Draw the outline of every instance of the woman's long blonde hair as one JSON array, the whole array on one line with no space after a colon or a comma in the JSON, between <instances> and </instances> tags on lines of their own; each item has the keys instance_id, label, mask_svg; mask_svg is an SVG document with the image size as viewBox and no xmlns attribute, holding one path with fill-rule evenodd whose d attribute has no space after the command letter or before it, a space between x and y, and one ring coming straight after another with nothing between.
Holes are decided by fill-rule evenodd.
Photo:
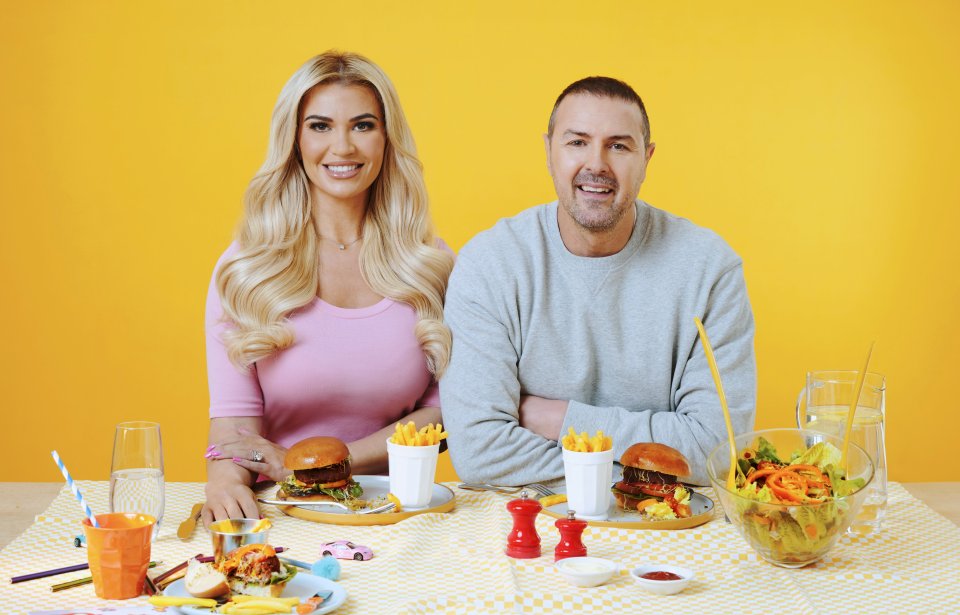
<instances>
[{"instance_id":1,"label":"woman's long blonde hair","mask_svg":"<svg viewBox=\"0 0 960 615\"><path fill-rule=\"evenodd\" d=\"M318 237L313 223L309 180L299 159L297 145L302 101L309 91L320 84L341 83L369 87L381 104L387 136L382 169L371 188L362 229L363 240L359 258L362 277L375 293L412 306L419 317L414 332L426 356L428 369L439 379L445 369L450 356L451 334L442 321L445 289L453 263L452 255L436 247L430 221L427 194L413 138L392 83L381 69L365 57L351 53L328 51L309 60L286 82L273 111L268 156L244 195L245 212L238 231L239 253L222 264L216 279L225 318L231 325L223 336L230 360L242 369L291 345L295 339L286 321L291 312L312 302L319 293Z\"/></svg>"}]
</instances>

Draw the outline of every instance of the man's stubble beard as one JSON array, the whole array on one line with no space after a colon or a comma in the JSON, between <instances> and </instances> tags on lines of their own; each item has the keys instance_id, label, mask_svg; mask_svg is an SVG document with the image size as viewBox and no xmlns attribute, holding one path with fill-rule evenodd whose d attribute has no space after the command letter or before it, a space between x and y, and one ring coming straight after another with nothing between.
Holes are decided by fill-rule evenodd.
<instances>
[{"instance_id":1,"label":"man's stubble beard","mask_svg":"<svg viewBox=\"0 0 960 615\"><path fill-rule=\"evenodd\" d=\"M595 233L605 233L614 230L629 210L629 206L634 205L634 200L623 198L617 200L608 208L600 207L590 208L577 201L576 194L570 199L561 199L561 205L577 225L587 231Z\"/></svg>"}]
</instances>

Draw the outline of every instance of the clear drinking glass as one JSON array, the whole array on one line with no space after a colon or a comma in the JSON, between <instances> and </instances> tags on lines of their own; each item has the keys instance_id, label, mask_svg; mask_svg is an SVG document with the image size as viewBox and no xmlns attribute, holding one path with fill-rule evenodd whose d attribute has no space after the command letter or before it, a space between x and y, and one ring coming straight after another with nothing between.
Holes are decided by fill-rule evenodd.
<instances>
[{"instance_id":1,"label":"clear drinking glass","mask_svg":"<svg viewBox=\"0 0 960 615\"><path fill-rule=\"evenodd\" d=\"M885 379L881 374L868 372L864 380L862 392L859 398L850 437L851 442L863 448L871 458L875 468L875 475L857 519L849 526L848 533L865 535L881 530L887 502L887 469L884 434L885 396ZM858 371L812 371L807 374L806 385L799 395L797 405L797 427L831 434L842 440L850 405L853 401Z\"/></svg>"},{"instance_id":2,"label":"clear drinking glass","mask_svg":"<svg viewBox=\"0 0 960 615\"><path fill-rule=\"evenodd\" d=\"M109 490L110 512L126 512L152 515L156 520L153 532L154 539L158 535L164 511L164 472L161 433L159 423L143 421L133 421L117 424L115 434Z\"/></svg>"}]
</instances>

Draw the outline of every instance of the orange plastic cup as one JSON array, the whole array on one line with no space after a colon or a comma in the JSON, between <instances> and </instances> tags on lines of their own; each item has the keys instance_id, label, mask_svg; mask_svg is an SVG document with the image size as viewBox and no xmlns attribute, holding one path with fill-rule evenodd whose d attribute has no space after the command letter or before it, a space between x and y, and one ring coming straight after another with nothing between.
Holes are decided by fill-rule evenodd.
<instances>
[{"instance_id":1,"label":"orange plastic cup","mask_svg":"<svg viewBox=\"0 0 960 615\"><path fill-rule=\"evenodd\" d=\"M156 519L150 515L133 513L110 513L95 515L100 527L93 527L88 519L83 519L82 526L86 537L89 568L97 597L105 599L125 599L137 597L142 594L151 551L151 538Z\"/></svg>"}]
</instances>

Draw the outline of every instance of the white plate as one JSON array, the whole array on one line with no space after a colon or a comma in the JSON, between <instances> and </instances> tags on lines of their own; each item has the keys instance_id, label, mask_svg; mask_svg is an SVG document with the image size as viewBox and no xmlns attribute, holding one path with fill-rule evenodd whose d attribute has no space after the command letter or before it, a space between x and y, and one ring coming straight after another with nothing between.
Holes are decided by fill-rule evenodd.
<instances>
[{"instance_id":1,"label":"white plate","mask_svg":"<svg viewBox=\"0 0 960 615\"><path fill-rule=\"evenodd\" d=\"M665 530L684 529L697 526L707 522L713 517L714 502L707 496L693 490L690 499L691 517L679 519L651 520L635 511L625 511L617 505L615 497L611 494L606 520L588 521L588 525L606 527L621 527L641 529L661 529ZM544 514L556 518L566 518L568 505L565 501L543 509ZM558 493L565 493L565 487L553 488Z\"/></svg>"},{"instance_id":2,"label":"white plate","mask_svg":"<svg viewBox=\"0 0 960 615\"><path fill-rule=\"evenodd\" d=\"M400 512L391 512L360 515L334 506L321 506L317 507L299 506L293 502L288 506L280 506L281 511L288 515L307 520L340 525L386 525L396 523L411 516L424 513L447 512L453 509L456 495L448 487L435 483L432 490L431 499L427 507L415 509L404 509ZM363 489L362 500L372 500L386 496L389 491L389 477L377 475L357 475L352 478L359 483ZM277 499L273 494L277 491L273 490L267 499Z\"/></svg>"},{"instance_id":3,"label":"white plate","mask_svg":"<svg viewBox=\"0 0 960 615\"><path fill-rule=\"evenodd\" d=\"M280 597L298 597L303 601L320 591L332 591L331 596L321 604L317 610L313 611L311 615L321 615L332 612L343 604L347 598L347 591L339 584L322 577L318 577L302 571L298 571L297 575L286 585ZM163 592L164 596L192 597L185 588L184 579L179 579L168 586ZM210 615L212 609L192 606L183 606L179 607L172 607L187 615Z\"/></svg>"}]
</instances>

